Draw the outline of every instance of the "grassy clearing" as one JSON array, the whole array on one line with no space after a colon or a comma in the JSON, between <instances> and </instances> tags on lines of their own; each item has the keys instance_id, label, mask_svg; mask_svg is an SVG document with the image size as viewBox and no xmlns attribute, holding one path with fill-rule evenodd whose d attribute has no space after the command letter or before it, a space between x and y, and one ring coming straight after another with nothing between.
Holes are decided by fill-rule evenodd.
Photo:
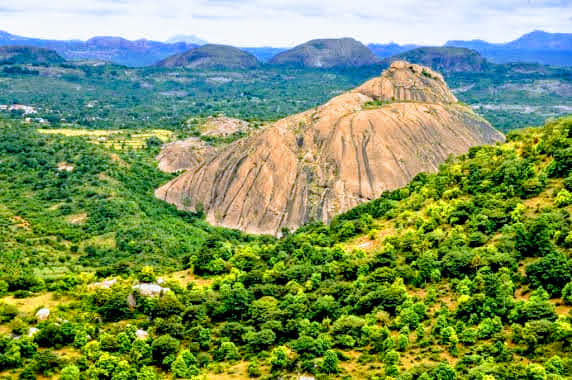
<instances>
[{"instance_id":1,"label":"grassy clearing","mask_svg":"<svg viewBox=\"0 0 572 380\"><path fill-rule=\"evenodd\" d=\"M20 313L33 314L38 308L46 307L53 310L59 305L69 300L62 298L57 298L54 293L48 292L37 296L25 298L15 298L12 296L7 296L1 299L0 298L0 302L2 302L16 306Z\"/></svg>"},{"instance_id":2,"label":"grassy clearing","mask_svg":"<svg viewBox=\"0 0 572 380\"><path fill-rule=\"evenodd\" d=\"M171 131L160 129L156 129L140 131L116 130L95 130L66 128L58 129L38 129L39 133L47 135L61 135L69 137L87 137L90 142L94 143L103 144L110 148L118 150L133 149L140 149L146 146L147 140L152 137L156 137L163 142L168 142L174 140L175 134Z\"/></svg>"},{"instance_id":3,"label":"grassy clearing","mask_svg":"<svg viewBox=\"0 0 572 380\"><path fill-rule=\"evenodd\" d=\"M185 288L189 283L194 283L199 286L203 287L212 285L213 278L204 278L198 277L193 274L192 270L186 270L182 271L174 272L162 277L168 281L176 281Z\"/></svg>"}]
</instances>

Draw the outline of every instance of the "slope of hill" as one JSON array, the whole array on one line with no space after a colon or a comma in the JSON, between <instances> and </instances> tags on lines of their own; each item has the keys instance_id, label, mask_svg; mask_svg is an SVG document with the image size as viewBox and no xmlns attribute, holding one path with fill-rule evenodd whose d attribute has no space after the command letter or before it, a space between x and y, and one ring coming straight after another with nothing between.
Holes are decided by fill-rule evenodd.
<instances>
[{"instance_id":1,"label":"slope of hill","mask_svg":"<svg viewBox=\"0 0 572 380\"><path fill-rule=\"evenodd\" d=\"M33 126L9 122L0 127L0 356L0 376L7 378L98 378L157 379L161 377L231 379L253 377L271 378L436 379L568 379L572 374L571 338L572 334L572 194L572 119L566 119L510 134L504 144L471 148L467 154L443 163L437 173L417 175L411 183L335 218L329 226L316 222L280 239L253 239L234 231L209 228L204 221L154 200L149 187L166 177L150 165L154 149L121 152L79 138L37 134ZM174 263L182 256L183 271L164 271L163 261ZM60 161L67 160L73 171L58 171Z\"/></svg>"},{"instance_id":2,"label":"slope of hill","mask_svg":"<svg viewBox=\"0 0 572 380\"><path fill-rule=\"evenodd\" d=\"M54 51L41 48L21 46L0 46L0 65L7 64L39 64L46 65L63 63L65 60Z\"/></svg>"},{"instance_id":3,"label":"slope of hill","mask_svg":"<svg viewBox=\"0 0 572 380\"><path fill-rule=\"evenodd\" d=\"M479 53L474 50L464 48L448 47L421 47L398 54L389 58L385 61L391 62L401 60L405 60L414 63L430 67L435 70L447 72L482 72L488 69L490 65L487 62Z\"/></svg>"},{"instance_id":4,"label":"slope of hill","mask_svg":"<svg viewBox=\"0 0 572 380\"><path fill-rule=\"evenodd\" d=\"M464 47L476 50L486 58L496 63L521 62L538 62L536 63L564 66L572 66L572 34L556 33L549 33L541 31L535 31L521 37L517 40L502 44L495 44L486 42L481 40L465 41L447 41L446 46Z\"/></svg>"},{"instance_id":5,"label":"slope of hill","mask_svg":"<svg viewBox=\"0 0 572 380\"><path fill-rule=\"evenodd\" d=\"M270 64L304 67L329 68L334 67L359 67L378 63L378 59L366 46L352 38L343 38L341 39L321 39L313 40L290 49L277 55L270 60Z\"/></svg>"},{"instance_id":6,"label":"slope of hill","mask_svg":"<svg viewBox=\"0 0 572 380\"><path fill-rule=\"evenodd\" d=\"M173 55L157 63L156 66L165 68L182 67L196 69L211 69L215 68L222 69L252 69L258 67L260 63L252 54L230 46L221 45L207 44L198 48L192 49L184 53Z\"/></svg>"},{"instance_id":7,"label":"slope of hill","mask_svg":"<svg viewBox=\"0 0 572 380\"><path fill-rule=\"evenodd\" d=\"M39 47L54 50L63 57L68 60L98 60L111 62L122 65L137 67L151 65L173 54L180 53L197 46L192 44L181 42L171 44L147 40L143 39L134 41L130 41L119 37L96 37L92 38L87 41L71 40L49 40L23 37L10 34L6 32L0 32L0 46L11 46L15 45Z\"/></svg>"},{"instance_id":8,"label":"slope of hill","mask_svg":"<svg viewBox=\"0 0 572 380\"><path fill-rule=\"evenodd\" d=\"M279 234L283 228L294 229L311 220L329 221L332 217L361 203L375 198L384 191L405 185L419 172L434 171L451 154L464 153L470 146L493 143L502 140L503 136L468 108L457 104L457 99L449 90L441 75L427 68L402 62L396 62L380 77L373 79L354 90L343 94L312 110L280 120L256 134L222 149L216 156L194 170L190 170L157 190L156 196L182 209L193 210L204 209L208 221L214 224L255 233Z\"/></svg>"}]
</instances>

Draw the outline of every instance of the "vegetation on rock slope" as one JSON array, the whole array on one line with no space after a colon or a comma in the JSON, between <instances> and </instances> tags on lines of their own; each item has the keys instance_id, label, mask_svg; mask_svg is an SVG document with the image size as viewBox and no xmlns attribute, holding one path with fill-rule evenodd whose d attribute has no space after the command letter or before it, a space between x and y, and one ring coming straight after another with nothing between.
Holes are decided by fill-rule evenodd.
<instances>
[{"instance_id":1,"label":"vegetation on rock slope","mask_svg":"<svg viewBox=\"0 0 572 380\"><path fill-rule=\"evenodd\" d=\"M506 144L471 149L468 154L443 164L438 174L417 176L412 183L336 218L330 226L311 224L281 239L248 237L207 227L202 221L153 200L152 185L166 178L150 165L153 150L109 153L103 145L93 145L80 139L37 135L32 128L5 122L0 129L2 256L16 258L3 264L0 291L6 294L0 307L0 366L3 376L29 378L61 374L62 379L152 379L160 377L191 378L196 375L222 379L228 372L240 377L286 378L301 373L315 374L318 378L425 379L563 379L572 375L572 333L570 307L572 300L572 221L572 118L549 122L545 127L511 133ZM134 296L134 302L126 302L135 282L154 282L157 272L163 272L168 290L155 297ZM62 257L62 263L86 256L90 265L70 267L69 273L49 276L41 271L43 258ZM19 296L38 308L49 301L29 294L52 294L50 319L36 324L33 309L14 306ZM95 252L82 241L116 229L116 247L110 252ZM86 213L84 225L65 224L62 218L82 211ZM108 289L92 285L95 280L114 275L119 279ZM53 169L62 160L76 165L74 171L63 173ZM6 270L13 261L26 270L16 277ZM150 267L118 265L134 258L137 264L157 264L155 271ZM178 263L189 270L172 274L165 269ZM39 328L31 337L26 337L30 327ZM100 266L108 269L94 272Z\"/></svg>"}]
</instances>

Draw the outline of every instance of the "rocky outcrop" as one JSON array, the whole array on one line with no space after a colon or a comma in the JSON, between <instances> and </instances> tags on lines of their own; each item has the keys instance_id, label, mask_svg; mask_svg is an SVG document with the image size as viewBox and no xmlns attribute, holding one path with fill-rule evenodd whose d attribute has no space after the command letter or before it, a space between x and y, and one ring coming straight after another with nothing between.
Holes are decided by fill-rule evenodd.
<instances>
[{"instance_id":1,"label":"rocky outcrop","mask_svg":"<svg viewBox=\"0 0 572 380\"><path fill-rule=\"evenodd\" d=\"M332 217L361 203L379 197L382 192L404 186L419 172L436 172L438 167L449 155L465 153L471 146L496 143L505 137L470 109L458 103L439 74L430 69L403 62L395 62L385 73L354 90L336 97L320 107L281 120L248 137L227 146L195 168L186 172L157 190L156 196L183 209L192 210L203 209L210 223L254 233L279 234L282 228L294 229L311 220L330 221Z\"/></svg>"},{"instance_id":2,"label":"rocky outcrop","mask_svg":"<svg viewBox=\"0 0 572 380\"><path fill-rule=\"evenodd\" d=\"M276 65L283 65L305 67L327 68L338 67L357 67L375 64L379 62L379 60L368 47L352 38L342 38L340 39L321 39L313 40L281 53L272 58L270 63Z\"/></svg>"},{"instance_id":3,"label":"rocky outcrop","mask_svg":"<svg viewBox=\"0 0 572 380\"><path fill-rule=\"evenodd\" d=\"M249 53L234 47L222 45L207 44L203 46L189 50L189 51L171 56L157 63L157 66L166 68L183 67L193 69L250 69L258 67L260 64L256 57Z\"/></svg>"},{"instance_id":4,"label":"rocky outcrop","mask_svg":"<svg viewBox=\"0 0 572 380\"><path fill-rule=\"evenodd\" d=\"M457 103L457 99L448 88L441 74L430 69L419 65L410 64L404 61L396 61L382 75L367 82L354 90L354 93L360 93L379 101L390 102L412 101L424 103L437 103L448 104Z\"/></svg>"},{"instance_id":5,"label":"rocky outcrop","mask_svg":"<svg viewBox=\"0 0 572 380\"><path fill-rule=\"evenodd\" d=\"M203 163L205 158L210 156L214 152L214 148L206 144L199 137L192 137L187 139L166 144L162 147L160 153L156 158L158 161L158 168L162 171L170 173L187 170L199 167Z\"/></svg>"},{"instance_id":6,"label":"rocky outcrop","mask_svg":"<svg viewBox=\"0 0 572 380\"><path fill-rule=\"evenodd\" d=\"M232 135L236 133L244 132L248 131L249 123L243 120L221 116L211 117L213 116L207 118L206 122L201 126L200 130L202 135L206 136L215 137L226 137Z\"/></svg>"},{"instance_id":7,"label":"rocky outcrop","mask_svg":"<svg viewBox=\"0 0 572 380\"><path fill-rule=\"evenodd\" d=\"M44 321L48 319L50 315L50 309L48 308L41 308L36 312L35 316L38 322L39 321Z\"/></svg>"}]
</instances>

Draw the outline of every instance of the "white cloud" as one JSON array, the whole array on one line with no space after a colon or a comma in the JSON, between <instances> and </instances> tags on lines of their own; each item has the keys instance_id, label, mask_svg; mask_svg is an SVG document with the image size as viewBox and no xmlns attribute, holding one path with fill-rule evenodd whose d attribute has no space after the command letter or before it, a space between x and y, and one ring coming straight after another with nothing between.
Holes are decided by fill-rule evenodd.
<instances>
[{"instance_id":1,"label":"white cloud","mask_svg":"<svg viewBox=\"0 0 572 380\"><path fill-rule=\"evenodd\" d=\"M389 0L205 0L51 0L0 0L0 28L12 33L29 36L52 38L88 38L95 35L120 35L131 39L148 38L164 40L174 34L194 34L210 41L245 46L262 45L291 46L312 38L352 36L364 42L381 42L396 41L402 43L440 44L449 39L465 39L480 38L498 42L510 40L534 29L543 29L554 32L571 32L572 0Z\"/></svg>"}]
</instances>

